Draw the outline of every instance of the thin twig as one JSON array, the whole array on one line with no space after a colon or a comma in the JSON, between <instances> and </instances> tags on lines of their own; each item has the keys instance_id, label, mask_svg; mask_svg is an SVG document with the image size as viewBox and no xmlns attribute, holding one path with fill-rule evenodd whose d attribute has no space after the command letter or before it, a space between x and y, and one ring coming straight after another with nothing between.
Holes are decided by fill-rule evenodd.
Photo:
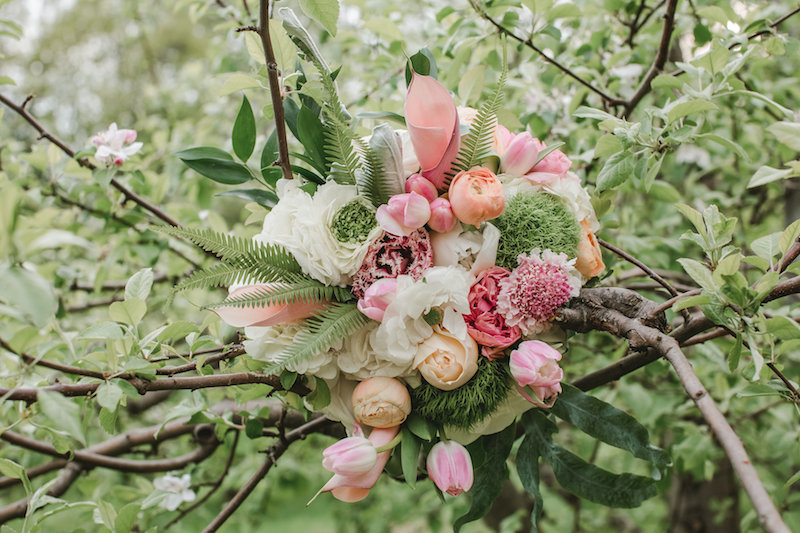
<instances>
[{"instance_id":1,"label":"thin twig","mask_svg":"<svg viewBox=\"0 0 800 533\"><path fill-rule=\"evenodd\" d=\"M471 1L470 3L474 10L483 18L494 26L500 32L526 46L535 52L547 62L551 64L593 92L601 97L604 101L613 106L625 105L625 100L611 96L593 85L553 58L548 55L534 44L531 38L526 39L517 35L496 21L475 2Z\"/></svg>"},{"instance_id":2,"label":"thin twig","mask_svg":"<svg viewBox=\"0 0 800 533\"><path fill-rule=\"evenodd\" d=\"M95 300L73 305L67 306L63 309L68 313L78 313L101 307L107 307L116 302L123 301L124 297L120 295L113 295L110 297L99 300Z\"/></svg>"},{"instance_id":3,"label":"thin twig","mask_svg":"<svg viewBox=\"0 0 800 533\"><path fill-rule=\"evenodd\" d=\"M266 475L279 457L284 453L293 442L303 439L309 434L331 422L326 418L321 416L312 420L306 424L288 433L285 440L280 439L267 450L266 459L259 469L237 493L203 531L203 533L211 533L217 531L224 523L238 508Z\"/></svg>"},{"instance_id":4,"label":"thin twig","mask_svg":"<svg viewBox=\"0 0 800 533\"><path fill-rule=\"evenodd\" d=\"M674 17L678 0L669 0L667 4L661 38L656 55L650 68L640 84L637 90L627 103L624 104L624 108L621 116L624 118L629 116L645 95L649 93L651 89L651 82L663 69L668 57L671 38L674 26Z\"/></svg>"},{"instance_id":5,"label":"thin twig","mask_svg":"<svg viewBox=\"0 0 800 533\"><path fill-rule=\"evenodd\" d=\"M63 141L45 129L25 108L14 103L4 95L0 94L0 101L14 111L23 118L40 133L40 138L46 138L60 149L71 158L76 160L79 165L94 171L97 167L85 158L75 159L75 152ZM126 200L132 201L163 221L172 226L179 226L179 223L168 215L158 207L149 202L125 186L115 178L112 178L110 183L115 188L122 193Z\"/></svg>"},{"instance_id":6,"label":"thin twig","mask_svg":"<svg viewBox=\"0 0 800 533\"><path fill-rule=\"evenodd\" d=\"M660 285L666 289L673 297L678 296L677 290L661 276L630 254L619 248L601 239L598 239L598 243L605 248L611 251L620 257L633 264L639 268Z\"/></svg>"},{"instance_id":7,"label":"thin twig","mask_svg":"<svg viewBox=\"0 0 800 533\"><path fill-rule=\"evenodd\" d=\"M205 503L221 486L223 482L228 475L233 462L241 433L236 431L228 458L222 472L214 482L209 490L200 498L190 506L180 510L179 514L164 526L165 530L179 521L188 514Z\"/></svg>"},{"instance_id":8,"label":"thin twig","mask_svg":"<svg viewBox=\"0 0 800 533\"><path fill-rule=\"evenodd\" d=\"M289 156L288 145L286 137L286 132L278 69L270 37L269 20L269 0L259 0L259 33L264 51L269 81L270 92L273 108L279 153L277 164L281 167L284 179L293 179Z\"/></svg>"},{"instance_id":9,"label":"thin twig","mask_svg":"<svg viewBox=\"0 0 800 533\"><path fill-rule=\"evenodd\" d=\"M108 373L101 372L52 362L32 356L26 353L16 350L4 339L0 337L0 347L17 356L27 363L59 371L68 374L95 378L100 379L106 379Z\"/></svg>"}]
</instances>

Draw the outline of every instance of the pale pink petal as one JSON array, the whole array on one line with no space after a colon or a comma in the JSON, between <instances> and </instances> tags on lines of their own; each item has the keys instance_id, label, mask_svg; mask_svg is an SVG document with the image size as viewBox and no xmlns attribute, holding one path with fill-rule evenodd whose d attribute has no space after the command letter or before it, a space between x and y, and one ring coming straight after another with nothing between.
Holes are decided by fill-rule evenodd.
<instances>
[{"instance_id":1,"label":"pale pink petal","mask_svg":"<svg viewBox=\"0 0 800 533\"><path fill-rule=\"evenodd\" d=\"M365 474L348 476L336 474L326 483L320 492L331 492L334 497L342 501L350 502L362 500L378 480L393 450L388 450L378 454L375 466ZM385 445L393 440L399 431L399 426L388 428L374 428L368 438L375 448Z\"/></svg>"},{"instance_id":2,"label":"pale pink petal","mask_svg":"<svg viewBox=\"0 0 800 533\"><path fill-rule=\"evenodd\" d=\"M404 210L403 224L411 228L416 229L425 225L430 218L431 213L430 204L425 197L415 192L410 192Z\"/></svg>"},{"instance_id":3,"label":"pale pink petal","mask_svg":"<svg viewBox=\"0 0 800 533\"><path fill-rule=\"evenodd\" d=\"M293 321L309 317L323 308L324 304L317 302L297 302L292 304L274 305L265 305L254 307L245 307L223 306L213 309L223 321L234 327L261 326L270 326ZM263 284L241 287L231 292L229 298L251 294L261 289L268 288L273 284Z\"/></svg>"},{"instance_id":4,"label":"pale pink petal","mask_svg":"<svg viewBox=\"0 0 800 533\"><path fill-rule=\"evenodd\" d=\"M415 230L403 226L399 220L394 217L389 206L385 204L378 207L376 214L376 218L381 228L388 233L398 236L407 236Z\"/></svg>"},{"instance_id":5,"label":"pale pink petal","mask_svg":"<svg viewBox=\"0 0 800 533\"><path fill-rule=\"evenodd\" d=\"M448 179L447 173L451 170L453 163L456 159L460 148L459 123L455 122L450 142L438 163L432 168L427 168L423 166L422 175L428 179L440 190L445 190Z\"/></svg>"}]
</instances>

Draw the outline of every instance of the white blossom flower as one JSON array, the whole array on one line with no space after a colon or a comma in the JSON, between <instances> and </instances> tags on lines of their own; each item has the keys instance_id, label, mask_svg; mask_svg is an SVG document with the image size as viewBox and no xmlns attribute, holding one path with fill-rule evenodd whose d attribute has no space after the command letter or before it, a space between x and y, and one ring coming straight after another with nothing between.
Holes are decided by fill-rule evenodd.
<instances>
[{"instance_id":1,"label":"white blossom flower","mask_svg":"<svg viewBox=\"0 0 800 533\"><path fill-rule=\"evenodd\" d=\"M303 324L299 322L292 322L268 327L259 327L255 326L245 328L245 334L250 340L244 341L243 345L246 351L253 359L269 363L275 362L278 356L294 343L295 336L302 329ZM288 370L302 374L310 374L325 379L334 379L338 373L336 362L331 351L325 351L305 360L285 365Z\"/></svg>"},{"instance_id":2,"label":"white blossom flower","mask_svg":"<svg viewBox=\"0 0 800 533\"><path fill-rule=\"evenodd\" d=\"M262 233L256 236L255 240L282 246L292 254L300 265L304 273L327 285L346 286L361 264L369 246L382 233L377 223L363 242L339 242L331 231L331 225L340 208L358 197L356 187L330 182L318 188L313 197L299 188L295 180L280 180L278 184L279 203L265 216Z\"/></svg>"},{"instance_id":3,"label":"white blossom flower","mask_svg":"<svg viewBox=\"0 0 800 533\"><path fill-rule=\"evenodd\" d=\"M468 334L462 315L470 313L467 296L473 277L464 269L457 266L449 267L433 267L426 271L423 278L416 282L409 276L398 276L397 298L387 307L383 320L370 336L370 341L378 359L397 366L410 368L417 350L418 344L432 335L434 329L424 320L424 315L436 308L444 313L441 325L457 338L463 338Z\"/></svg>"},{"instance_id":4,"label":"white blossom flower","mask_svg":"<svg viewBox=\"0 0 800 533\"><path fill-rule=\"evenodd\" d=\"M140 142L134 142L137 136L137 131L130 129L118 129L116 123L112 123L107 131L100 132L93 137L91 141L97 148L95 155L96 160L102 165L111 166L121 166L125 160L138 152L144 144Z\"/></svg>"},{"instance_id":5,"label":"white blossom flower","mask_svg":"<svg viewBox=\"0 0 800 533\"><path fill-rule=\"evenodd\" d=\"M379 326L378 322L370 321L367 325L345 339L342 343L340 348L331 350L332 358L338 367L348 378L363 379L377 375L389 377L399 377L413 372L406 363L398 365L379 355L373 347L370 341L371 335Z\"/></svg>"},{"instance_id":6,"label":"white blossom flower","mask_svg":"<svg viewBox=\"0 0 800 533\"><path fill-rule=\"evenodd\" d=\"M190 475L186 474L180 477L168 475L153 480L153 484L156 489L168 493L165 498L161 501L161 505L168 510L173 511L177 509L181 503L194 501L196 497L195 492L190 489L191 483Z\"/></svg>"}]
</instances>

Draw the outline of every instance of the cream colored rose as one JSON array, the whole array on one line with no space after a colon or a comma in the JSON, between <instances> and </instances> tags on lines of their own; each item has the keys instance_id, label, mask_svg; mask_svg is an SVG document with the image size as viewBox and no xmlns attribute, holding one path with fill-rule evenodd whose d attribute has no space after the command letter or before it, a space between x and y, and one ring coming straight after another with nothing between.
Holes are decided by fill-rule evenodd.
<instances>
[{"instance_id":1,"label":"cream colored rose","mask_svg":"<svg viewBox=\"0 0 800 533\"><path fill-rule=\"evenodd\" d=\"M462 385L471 379L477 371L478 346L474 340L467 335L464 339L457 338L442 328L436 327L433 334L419 345L414 361L414 367L418 369L426 381L435 387L444 390L452 390Z\"/></svg>"},{"instance_id":2,"label":"cream colored rose","mask_svg":"<svg viewBox=\"0 0 800 533\"><path fill-rule=\"evenodd\" d=\"M404 384L396 379L387 377L377 376L362 381L353 391L352 400L354 415L357 422L375 428L388 428L398 426L404 422L411 410L411 401L409 393Z\"/></svg>"}]
</instances>

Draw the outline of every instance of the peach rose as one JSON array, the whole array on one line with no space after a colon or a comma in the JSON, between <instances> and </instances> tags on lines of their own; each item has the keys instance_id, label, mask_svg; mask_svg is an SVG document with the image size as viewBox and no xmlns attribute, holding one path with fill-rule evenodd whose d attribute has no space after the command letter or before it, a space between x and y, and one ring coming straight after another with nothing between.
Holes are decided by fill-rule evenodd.
<instances>
[{"instance_id":1,"label":"peach rose","mask_svg":"<svg viewBox=\"0 0 800 533\"><path fill-rule=\"evenodd\" d=\"M467 336L463 339L456 338L446 330L437 326L431 336L420 344L414 360L414 367L418 369L426 381L433 386L442 390L452 390L464 384L472 378L477 371L478 345L471 337Z\"/></svg>"},{"instance_id":2,"label":"peach rose","mask_svg":"<svg viewBox=\"0 0 800 533\"><path fill-rule=\"evenodd\" d=\"M389 428L401 425L410 413L411 409L411 401L409 392L403 383L396 379L382 376L376 376L363 381L356 386L352 396L353 409L355 418L359 423L376 428Z\"/></svg>"},{"instance_id":3,"label":"peach rose","mask_svg":"<svg viewBox=\"0 0 800 533\"><path fill-rule=\"evenodd\" d=\"M505 206L505 196L501 182L492 171L484 167L475 167L467 171L459 172L453 179L449 188L449 199L453 212L461 222L479 227L482 222L496 218L502 214Z\"/></svg>"},{"instance_id":4,"label":"peach rose","mask_svg":"<svg viewBox=\"0 0 800 533\"><path fill-rule=\"evenodd\" d=\"M588 219L583 219L580 223L582 232L581 239L578 245L577 256L575 267L585 278L590 279L600 274L605 269L599 244L594 234L590 229L590 223Z\"/></svg>"}]
</instances>

